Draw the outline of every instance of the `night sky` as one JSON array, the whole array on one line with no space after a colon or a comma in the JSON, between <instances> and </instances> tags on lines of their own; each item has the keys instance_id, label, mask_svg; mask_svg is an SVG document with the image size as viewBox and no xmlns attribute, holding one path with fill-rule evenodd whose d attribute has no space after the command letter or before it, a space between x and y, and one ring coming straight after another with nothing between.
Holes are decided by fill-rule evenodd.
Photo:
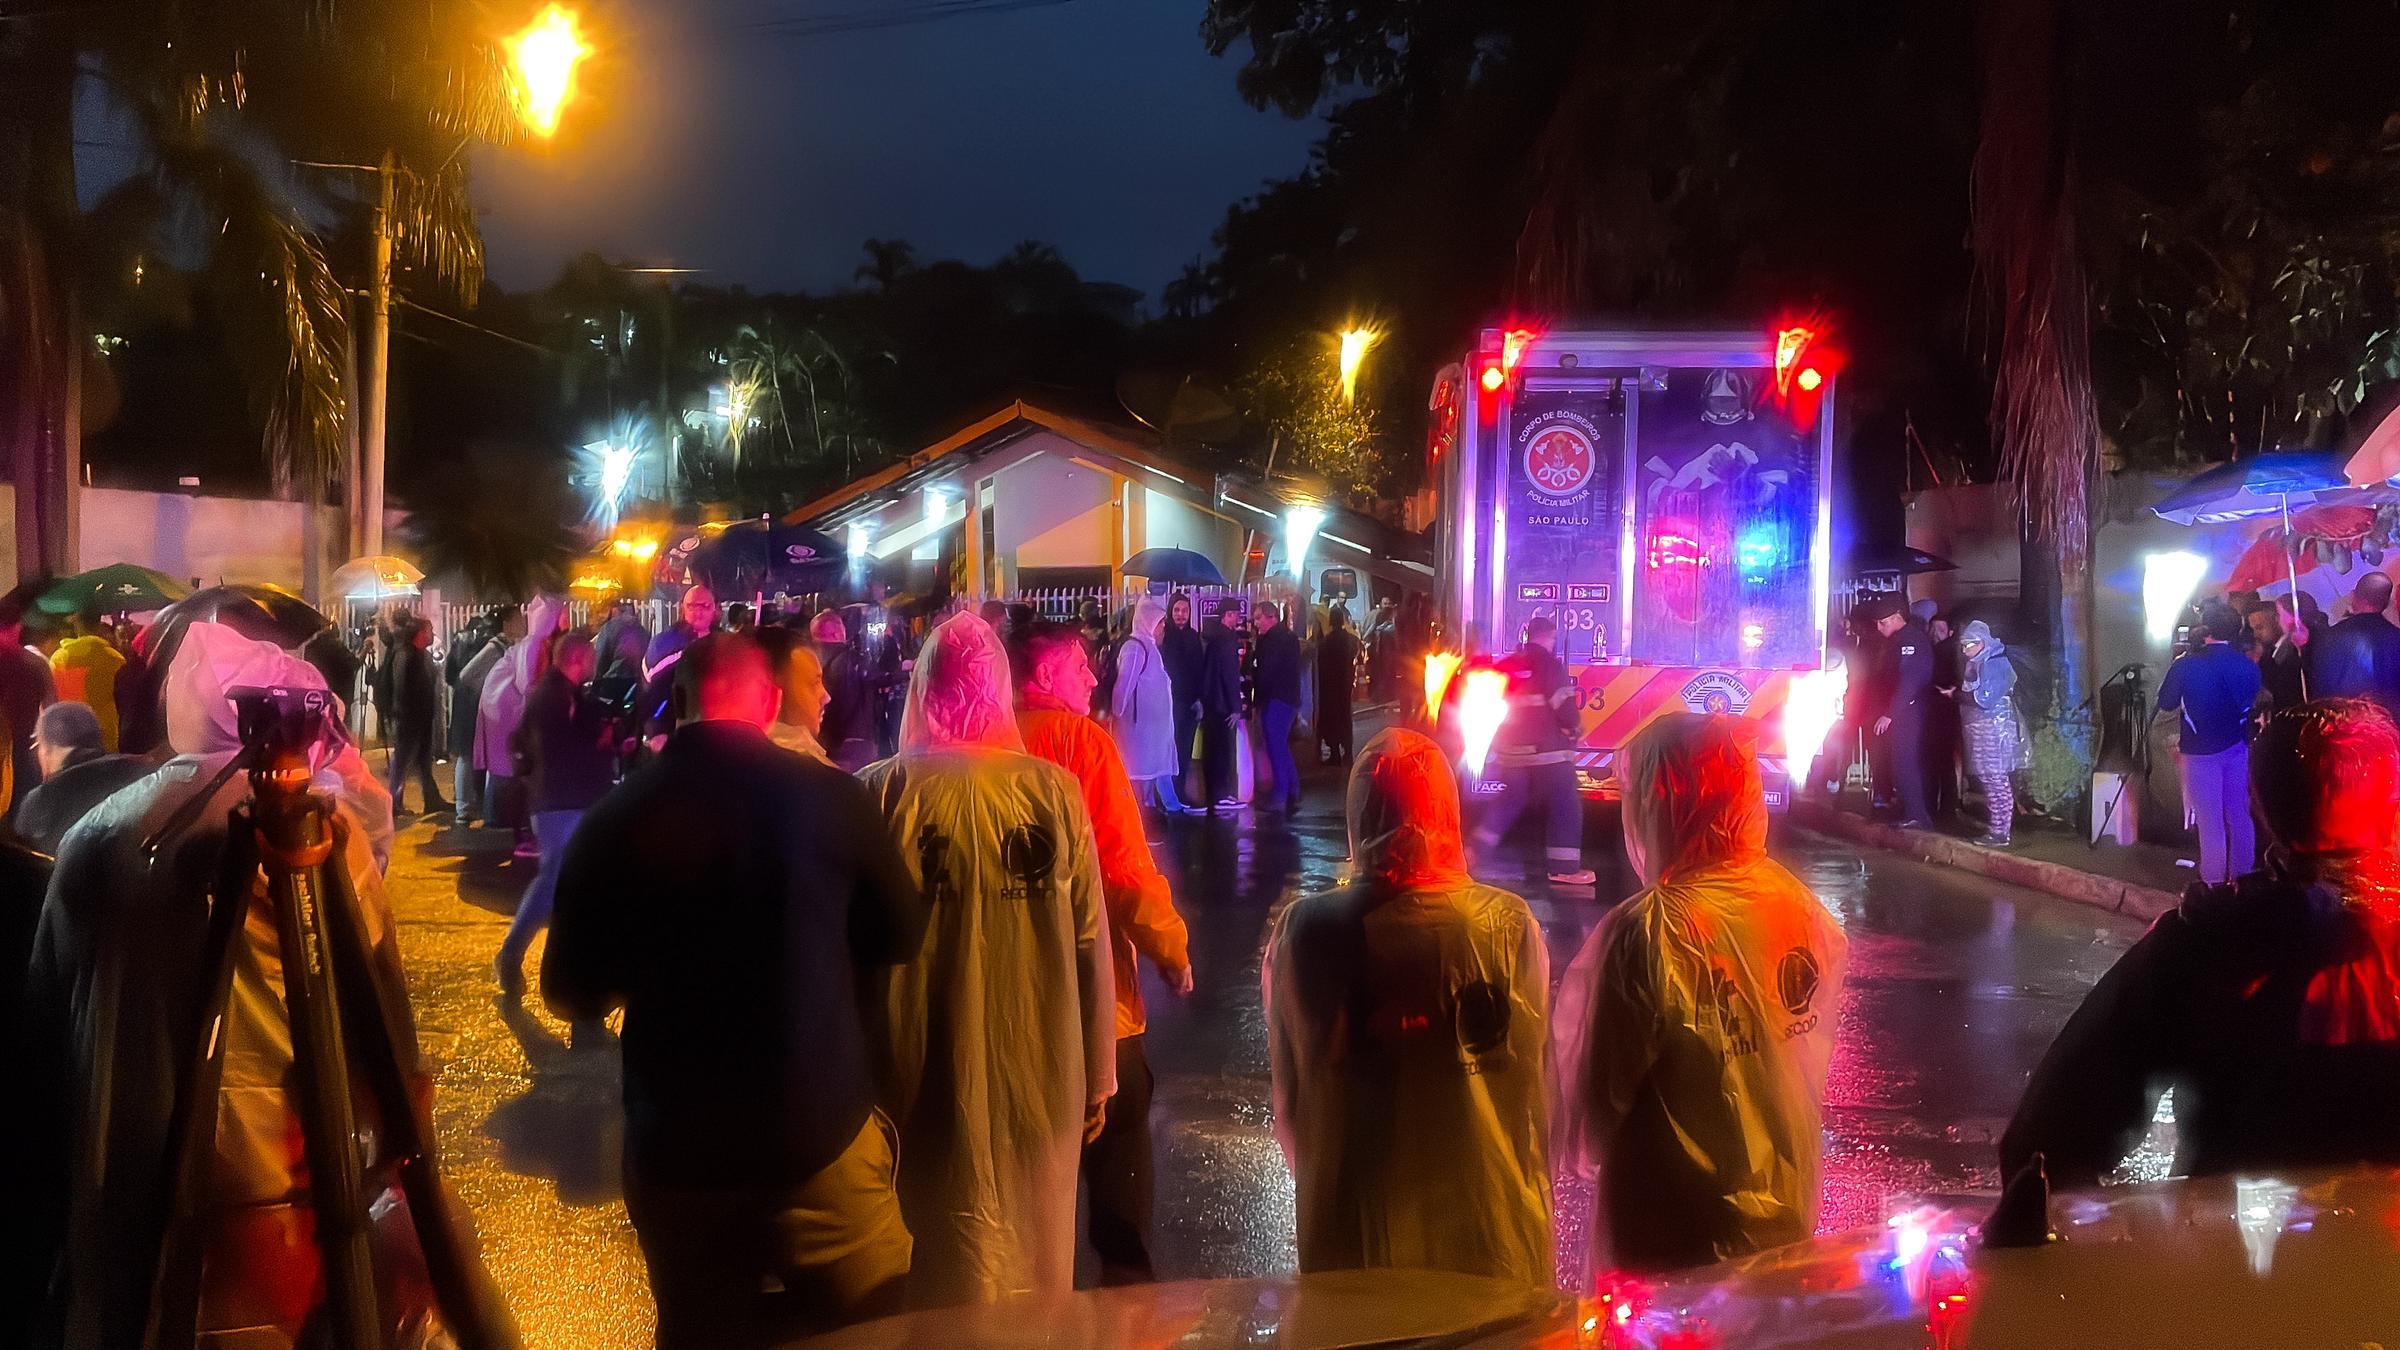
<instances>
[{"instance_id":1,"label":"night sky","mask_svg":"<svg viewBox=\"0 0 2400 1350\"><path fill-rule=\"evenodd\" d=\"M545 285L565 259L586 249L633 263L705 268L705 282L763 290L847 286L867 237L906 238L924 261L950 257L986 264L1024 238L1052 242L1086 278L1124 282L1154 295L1187 262L1201 254L1228 204L1301 167L1320 126L1246 108L1234 90L1241 49L1213 59L1199 40L1200 0L1081 0L868 31L795 36L743 28L755 21L907 9L921 0L685 0L652 6L589 10L607 59L556 144L482 154L476 172L493 279L511 290Z\"/></svg>"}]
</instances>

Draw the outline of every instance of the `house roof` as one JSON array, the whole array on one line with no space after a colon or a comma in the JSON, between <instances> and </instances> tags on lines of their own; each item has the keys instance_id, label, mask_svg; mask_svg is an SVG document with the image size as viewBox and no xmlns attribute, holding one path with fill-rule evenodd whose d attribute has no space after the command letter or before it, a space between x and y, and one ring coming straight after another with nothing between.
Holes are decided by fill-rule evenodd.
<instances>
[{"instance_id":1,"label":"house roof","mask_svg":"<svg viewBox=\"0 0 2400 1350\"><path fill-rule=\"evenodd\" d=\"M960 465L993 458L1032 433L1045 430L1072 442L1088 454L1156 488L1246 526L1272 529L1292 500L1272 484L1250 474L1221 474L1166 454L1157 435L1143 427L1018 399L897 462L804 504L783 519L833 532L853 518L893 502ZM1319 537L1344 549L1340 563L1419 586L1431 575L1431 552L1425 540L1337 504L1329 507Z\"/></svg>"},{"instance_id":2,"label":"house roof","mask_svg":"<svg viewBox=\"0 0 2400 1350\"><path fill-rule=\"evenodd\" d=\"M1196 503L1207 504L1215 474L1165 455L1156 434L1137 426L1070 414L1018 399L899 461L798 507L784 517L786 523L837 524L858 510L910 492L926 479L947 472L955 462L981 460L1034 430L1047 430L1147 475L1168 480L1159 487L1177 489Z\"/></svg>"}]
</instances>

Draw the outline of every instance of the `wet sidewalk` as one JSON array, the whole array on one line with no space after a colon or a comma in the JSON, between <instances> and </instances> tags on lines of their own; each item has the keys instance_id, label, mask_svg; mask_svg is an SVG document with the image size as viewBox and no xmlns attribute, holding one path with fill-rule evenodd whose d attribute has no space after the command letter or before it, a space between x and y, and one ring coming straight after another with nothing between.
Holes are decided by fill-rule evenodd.
<instances>
[{"instance_id":1,"label":"wet sidewalk","mask_svg":"<svg viewBox=\"0 0 2400 1350\"><path fill-rule=\"evenodd\" d=\"M2055 825L2032 821L2020 822L2009 848L1982 847L1967 838L1963 823L1956 834L1942 829L1908 829L1870 818L1864 793L1846 792L1832 800L1813 795L1800 799L1789 811L1790 824L1819 835L1884 849L2147 921L2176 906L2184 887L2198 877L2191 859L2175 848L2150 843L2120 844L2107 839L2092 847L2082 836Z\"/></svg>"}]
</instances>

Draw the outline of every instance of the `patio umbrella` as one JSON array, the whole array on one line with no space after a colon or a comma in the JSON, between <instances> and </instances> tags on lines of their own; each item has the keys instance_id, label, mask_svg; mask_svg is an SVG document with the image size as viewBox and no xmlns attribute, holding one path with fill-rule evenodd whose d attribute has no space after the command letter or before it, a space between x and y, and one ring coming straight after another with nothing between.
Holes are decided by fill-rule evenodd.
<instances>
[{"instance_id":1,"label":"patio umbrella","mask_svg":"<svg viewBox=\"0 0 2400 1350\"><path fill-rule=\"evenodd\" d=\"M2198 475L2152 508L2158 516L2178 524L2221 523L2272 513L2280 516L2282 531L2277 547L2284 555L2286 575L2297 604L2299 569L2287 546L2291 531L2290 499L2349 486L2332 452L2270 451L2213 468ZM2308 693L2305 673L2300 679L2304 699Z\"/></svg>"},{"instance_id":2,"label":"patio umbrella","mask_svg":"<svg viewBox=\"0 0 2400 1350\"><path fill-rule=\"evenodd\" d=\"M1957 564L1945 558L1911 547L1902 547L1894 549L1883 549L1852 555L1847 570L1854 575L1889 573L1905 576L1958 570Z\"/></svg>"},{"instance_id":3,"label":"patio umbrella","mask_svg":"<svg viewBox=\"0 0 2400 1350\"><path fill-rule=\"evenodd\" d=\"M364 597L380 599L390 595L414 593L424 578L424 573L413 564L393 555L370 555L351 560L336 570L326 584L326 594L341 598Z\"/></svg>"},{"instance_id":4,"label":"patio umbrella","mask_svg":"<svg viewBox=\"0 0 2400 1350\"><path fill-rule=\"evenodd\" d=\"M1228 584L1218 566L1204 554L1185 549L1163 547L1143 550L1125 561L1119 569L1123 574L1143 577L1149 580L1183 584L1224 586Z\"/></svg>"},{"instance_id":5,"label":"patio umbrella","mask_svg":"<svg viewBox=\"0 0 2400 1350\"><path fill-rule=\"evenodd\" d=\"M158 610L193 593L191 587L162 572L128 563L115 563L56 581L41 593L36 605L43 612L56 615L71 615L84 612L119 613Z\"/></svg>"},{"instance_id":6,"label":"patio umbrella","mask_svg":"<svg viewBox=\"0 0 2400 1350\"><path fill-rule=\"evenodd\" d=\"M2270 451L2221 465L2199 474L2153 507L2154 514L2174 523L2186 525L2224 522L2277 513L2288 515L2291 497L2310 499L2317 493L2350 486L2333 451Z\"/></svg>"}]
</instances>

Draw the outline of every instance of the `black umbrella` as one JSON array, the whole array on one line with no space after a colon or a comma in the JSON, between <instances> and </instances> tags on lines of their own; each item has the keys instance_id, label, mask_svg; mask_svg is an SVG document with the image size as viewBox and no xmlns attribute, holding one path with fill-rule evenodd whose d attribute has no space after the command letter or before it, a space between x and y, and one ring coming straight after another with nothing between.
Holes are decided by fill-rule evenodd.
<instances>
[{"instance_id":1,"label":"black umbrella","mask_svg":"<svg viewBox=\"0 0 2400 1350\"><path fill-rule=\"evenodd\" d=\"M135 640L135 652L141 663L146 707L158 709L165 676L190 625L209 621L222 624L246 637L297 652L314 637L335 627L334 622L294 593L270 584L224 584L201 589L165 607ZM347 699L348 689L335 691Z\"/></svg>"},{"instance_id":2,"label":"black umbrella","mask_svg":"<svg viewBox=\"0 0 2400 1350\"><path fill-rule=\"evenodd\" d=\"M1127 575L1143 577L1154 582L1223 586L1228 583L1217 565L1205 555L1191 550L1161 547L1143 550L1125 561L1119 570Z\"/></svg>"},{"instance_id":3,"label":"black umbrella","mask_svg":"<svg viewBox=\"0 0 2400 1350\"><path fill-rule=\"evenodd\" d=\"M1910 547L1874 550L1853 555L1846 571L1853 575L1894 574L1905 576L1958 570L1958 565L1947 559Z\"/></svg>"},{"instance_id":4,"label":"black umbrella","mask_svg":"<svg viewBox=\"0 0 2400 1350\"><path fill-rule=\"evenodd\" d=\"M671 550L665 572L681 571L665 578L683 584L703 582L721 595L809 591L820 589L836 576L847 555L838 541L816 529L753 518L703 532L696 542Z\"/></svg>"}]
</instances>

